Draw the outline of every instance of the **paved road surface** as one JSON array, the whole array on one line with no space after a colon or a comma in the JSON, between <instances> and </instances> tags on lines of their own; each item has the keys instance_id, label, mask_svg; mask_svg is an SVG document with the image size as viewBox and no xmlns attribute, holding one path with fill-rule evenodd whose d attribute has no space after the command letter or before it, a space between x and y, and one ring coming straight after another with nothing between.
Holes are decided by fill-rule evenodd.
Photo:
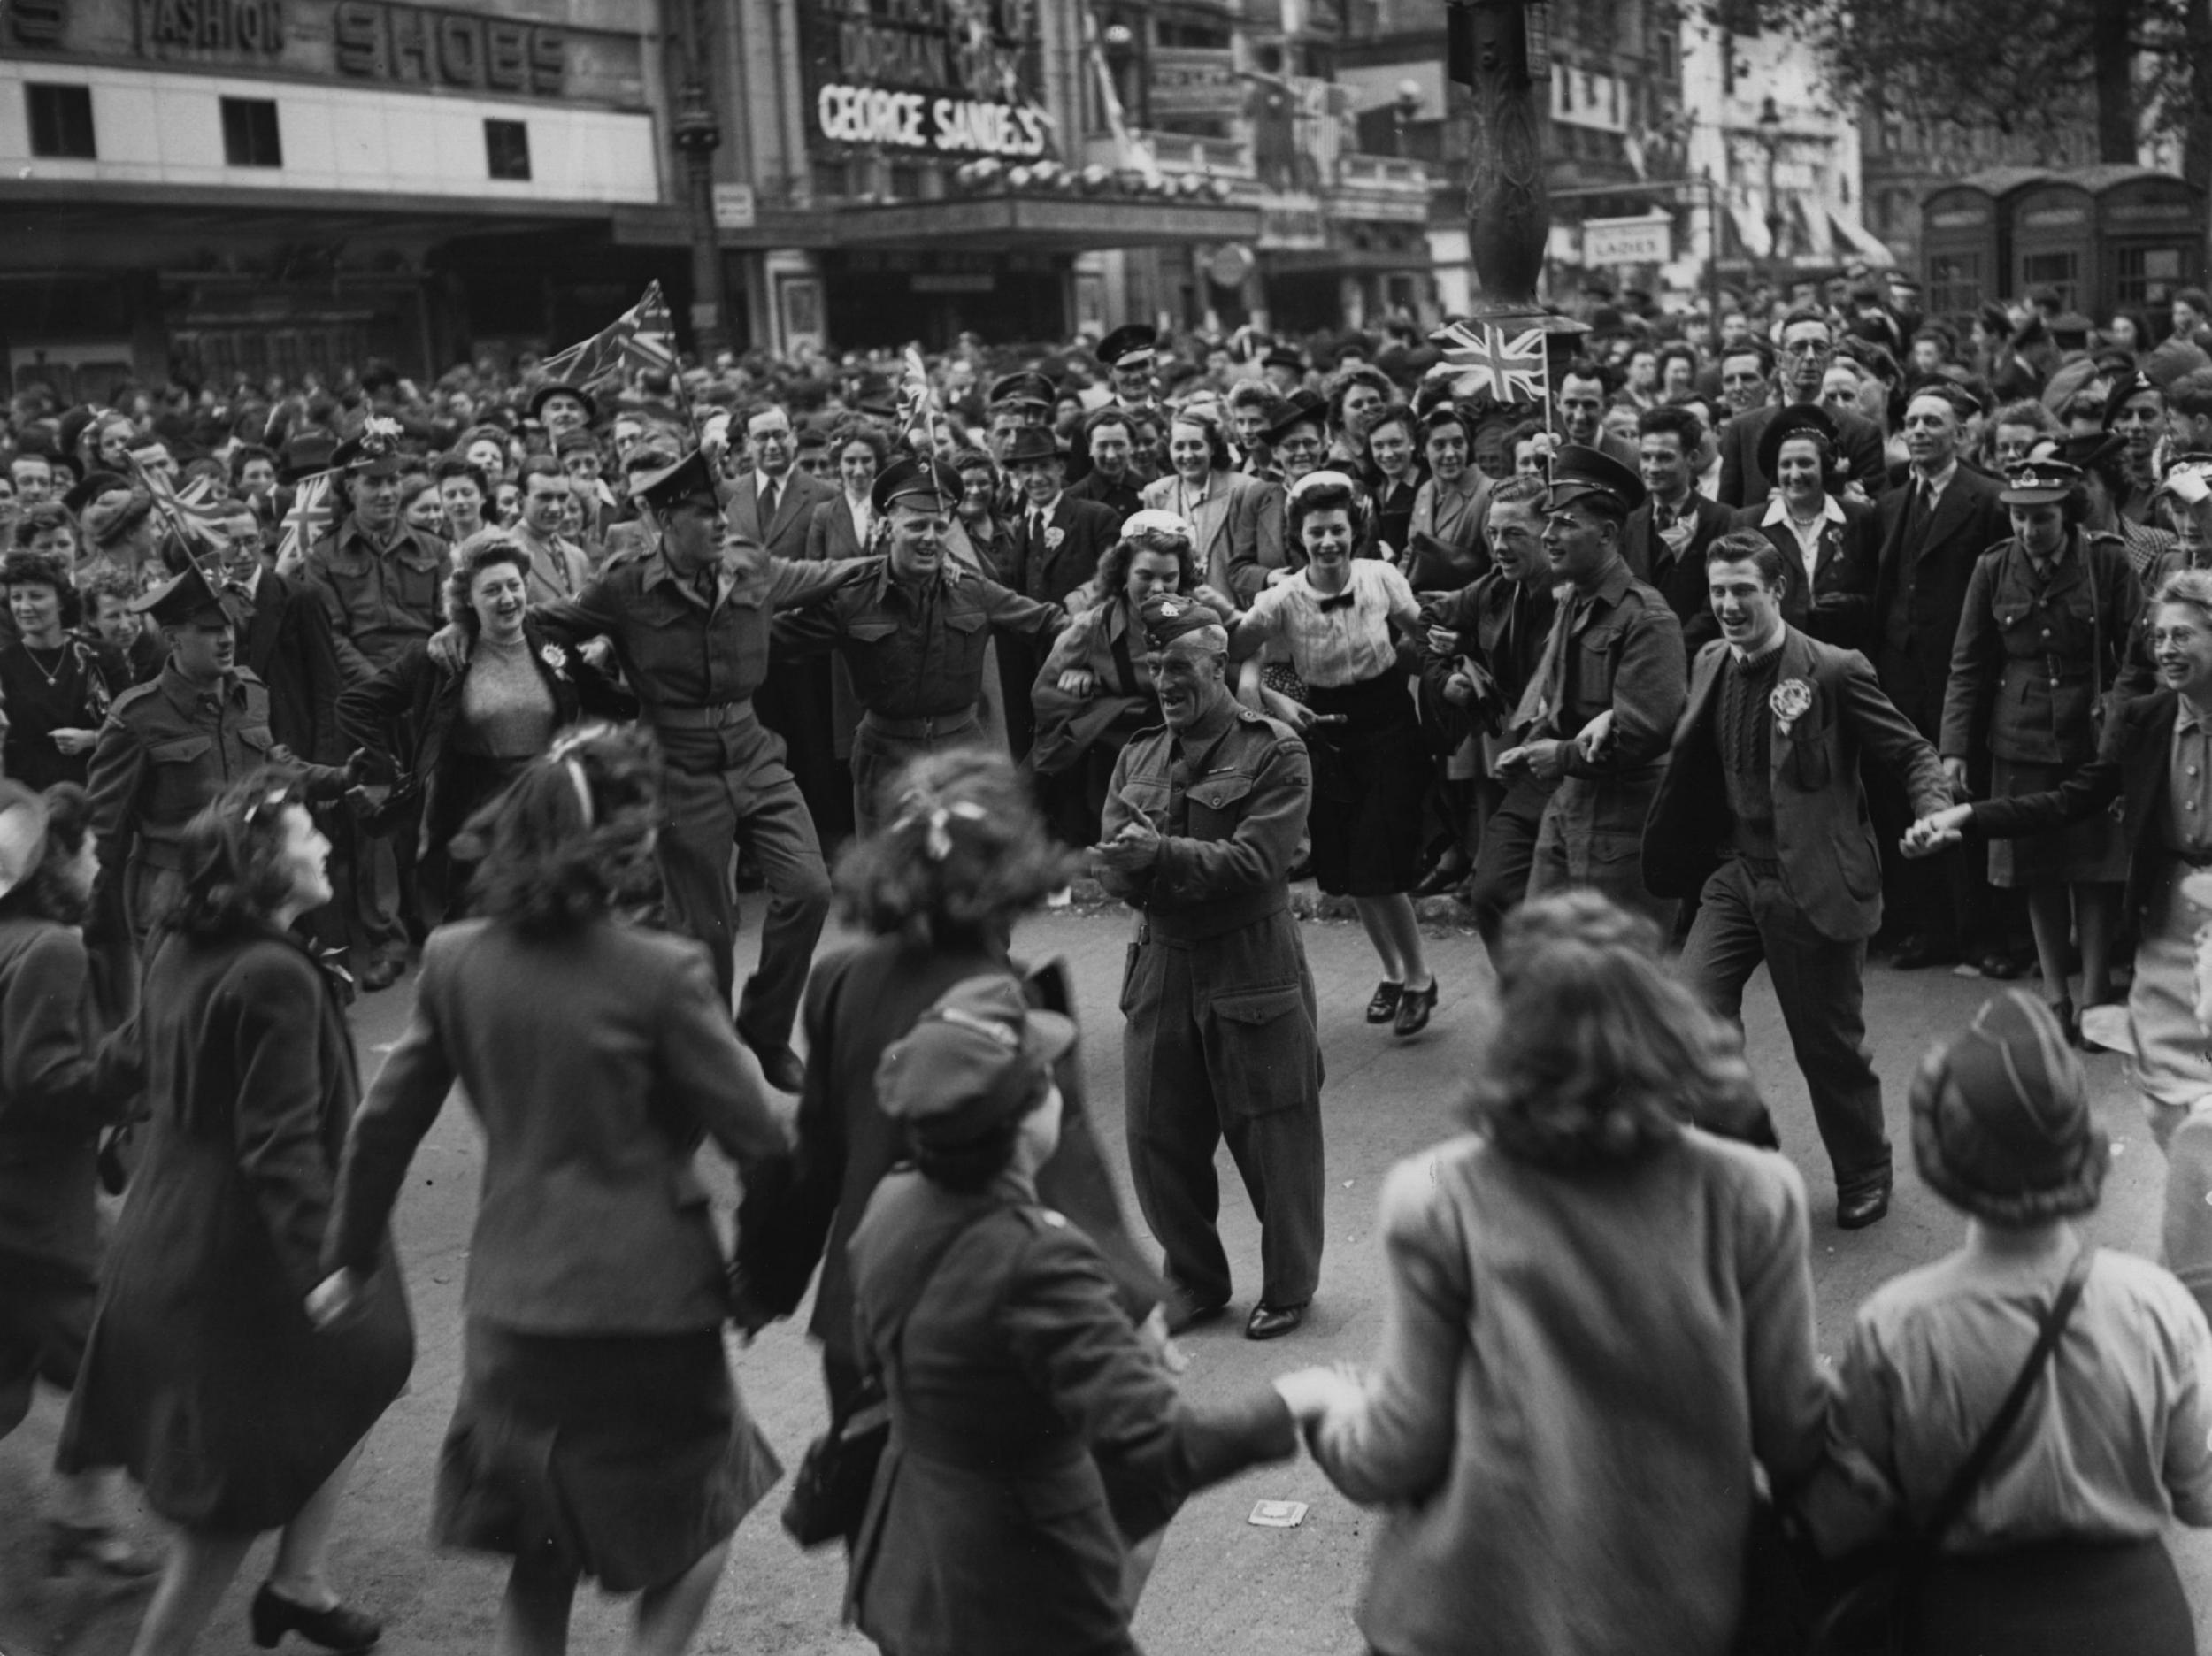
<instances>
[{"instance_id":1,"label":"paved road surface","mask_svg":"<svg viewBox=\"0 0 2212 1656\"><path fill-rule=\"evenodd\" d=\"M1483 1049L1488 970L1478 943L1459 934L1434 948L1444 997L1431 1031L1409 1044L1368 1028L1360 1016L1375 977L1371 955L1356 925L1310 924L1305 932L1320 997L1328 1076L1329 1254L1311 1321L1297 1338L1263 1346L1240 1338L1246 1292L1233 1318L1190 1338L1189 1390L1222 1396L1295 1364L1365 1356L1379 1331L1381 1269L1371 1227L1379 1178L1394 1161L1452 1131L1455 1092ZM386 1622L390 1656L488 1650L503 1571L496 1561L433 1554L424 1538L436 1453L458 1378L458 1296L480 1154L472 1125L457 1104L438 1122L418 1159L396 1223L419 1327L419 1350L411 1390L373 1433L339 1530L334 1574L340 1587ZM1257 1471L1192 1502L1171 1530L1136 1625L1151 1656L1263 1651L1273 1656L1341 1656L1360 1647L1352 1621L1373 1522L1302 1462ZM1901 1087L1928 1041L1970 1015L1987 985L1939 973L1902 974L1876 967L1869 985L1869 1014L1901 1167L1897 1201L1885 1224L1852 1237L1833 1229L1828 1172L1763 974L1747 999L1750 1052L1793 1154L1814 1193L1813 1252L1824 1347L1833 1353L1852 1309L1878 1282L1954 1245L1962 1224L1911 1172ZM140 1600L110 1603L41 1583L35 1568L42 1476L59 1418L50 1396L0 1449L0 1654L65 1651L113 1656L126 1652ZM796 1656L871 1649L837 1624L843 1572L836 1550L802 1556L776 1525L780 1490L743 1525L699 1650ZM1109 1145L1120 1139L1118 987L1127 926L1121 916L1061 913L1033 920L1018 939L1028 957L1068 956L1080 991L1091 1095ZM2113 1057L2092 1060L2100 1116L2120 1149L2092 1231L2101 1244L2148 1252L2154 1241L2160 1162ZM741 1386L769 1437L791 1463L823 1419L814 1352L791 1327L780 1325L736 1358ZM405 985L365 1002L356 1025L368 1069L396 1038L410 1003ZM262 1545L201 1645L208 1652L247 1649L243 1609L268 1554ZM620 1606L586 1591L577 1607L575 1649L612 1649L621 1624ZM1249 1282L1256 1276L1256 1235L1225 1156L1226 1242ZM2212 1625L2212 1537L2182 1536L2177 1547L2202 1626ZM1302 1528L1262 1530L1245 1522L1254 1502L1267 1497L1310 1502Z\"/></svg>"}]
</instances>

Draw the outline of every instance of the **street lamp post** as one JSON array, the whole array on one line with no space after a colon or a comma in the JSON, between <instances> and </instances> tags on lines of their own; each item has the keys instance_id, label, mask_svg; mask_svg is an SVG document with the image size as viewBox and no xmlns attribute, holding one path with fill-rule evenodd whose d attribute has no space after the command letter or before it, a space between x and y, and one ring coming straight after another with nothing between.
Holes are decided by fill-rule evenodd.
<instances>
[{"instance_id":1,"label":"street lamp post","mask_svg":"<svg viewBox=\"0 0 2212 1656\"><path fill-rule=\"evenodd\" d=\"M1481 291L1475 315L1519 316L1538 311L1537 289L1548 234L1549 214L1534 88L1548 76L1548 46L1544 8L1540 0L1448 0L1448 45L1450 75L1472 90L1473 139L1467 199L1471 261Z\"/></svg>"},{"instance_id":2,"label":"street lamp post","mask_svg":"<svg viewBox=\"0 0 2212 1656\"><path fill-rule=\"evenodd\" d=\"M692 270L692 327L697 356L704 362L728 346L730 337L724 318L721 261L714 210L712 157L722 138L707 79L707 35L694 0L681 0L685 65L671 120L672 142L686 162L687 204Z\"/></svg>"},{"instance_id":3,"label":"street lamp post","mask_svg":"<svg viewBox=\"0 0 2212 1656\"><path fill-rule=\"evenodd\" d=\"M1782 288L1783 258L1781 240L1784 219L1777 188L1777 167L1784 123L1772 96L1763 98L1756 123L1759 142L1764 151L1764 213L1768 239L1769 280L1778 297Z\"/></svg>"}]
</instances>

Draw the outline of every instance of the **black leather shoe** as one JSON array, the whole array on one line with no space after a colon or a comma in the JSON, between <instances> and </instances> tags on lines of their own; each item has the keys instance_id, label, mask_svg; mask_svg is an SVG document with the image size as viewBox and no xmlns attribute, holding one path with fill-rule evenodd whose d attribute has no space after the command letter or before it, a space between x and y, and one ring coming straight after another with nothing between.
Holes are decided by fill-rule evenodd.
<instances>
[{"instance_id":1,"label":"black leather shoe","mask_svg":"<svg viewBox=\"0 0 2212 1656\"><path fill-rule=\"evenodd\" d=\"M1199 1300L1184 1290L1171 1284L1162 1307L1168 1331L1171 1335L1180 1335L1199 1325L1217 1319L1226 1308L1226 1300L1209 1302Z\"/></svg>"},{"instance_id":2,"label":"black leather shoe","mask_svg":"<svg viewBox=\"0 0 2212 1656\"><path fill-rule=\"evenodd\" d=\"M1418 1033L1427 1026L1432 1013L1437 1003L1439 990L1435 980L1432 977L1430 985L1423 990L1405 990L1400 998L1394 1024L1394 1035L1403 1038Z\"/></svg>"},{"instance_id":3,"label":"black leather shoe","mask_svg":"<svg viewBox=\"0 0 2212 1656\"><path fill-rule=\"evenodd\" d=\"M278 1593L265 1583L250 1605L250 1622L254 1644L265 1650L275 1647L286 1632L291 1632L329 1651L344 1653L365 1652L373 1647L380 1638L380 1623L342 1602L325 1609L311 1609Z\"/></svg>"},{"instance_id":4,"label":"black leather shoe","mask_svg":"<svg viewBox=\"0 0 2212 1656\"><path fill-rule=\"evenodd\" d=\"M752 1049L761 1064L764 1077L771 1086L784 1093L795 1094L803 1090L805 1078L805 1068L803 1062L787 1044L771 1051L764 1050L747 1039L746 1045Z\"/></svg>"},{"instance_id":5,"label":"black leather shoe","mask_svg":"<svg viewBox=\"0 0 2212 1656\"><path fill-rule=\"evenodd\" d=\"M1839 1229L1849 1230L1866 1228L1884 1218L1888 1212L1893 1185L1892 1178L1886 1176L1878 1182L1839 1193L1836 1222Z\"/></svg>"},{"instance_id":6,"label":"black leather shoe","mask_svg":"<svg viewBox=\"0 0 2212 1656\"><path fill-rule=\"evenodd\" d=\"M1389 1023L1396 1016L1403 992L1403 985L1386 981L1379 983L1366 1008L1366 1020L1371 1025Z\"/></svg>"},{"instance_id":7,"label":"black leather shoe","mask_svg":"<svg viewBox=\"0 0 2212 1656\"><path fill-rule=\"evenodd\" d=\"M2018 960L2008 952L2000 948L1993 947L1980 953L1975 962L1985 978L2001 981L2008 981L2023 976L2025 969Z\"/></svg>"},{"instance_id":8,"label":"black leather shoe","mask_svg":"<svg viewBox=\"0 0 2212 1656\"><path fill-rule=\"evenodd\" d=\"M1956 948L1943 940L1924 935L1916 934L1906 939L1901 943L1893 959L1893 964L1897 970L1909 971L1951 962L1956 959Z\"/></svg>"},{"instance_id":9,"label":"black leather shoe","mask_svg":"<svg viewBox=\"0 0 2212 1656\"><path fill-rule=\"evenodd\" d=\"M1274 1307L1261 1303L1255 1306L1248 1320L1244 1336L1248 1339L1258 1341L1273 1339L1290 1334L1302 1326L1306 1310L1305 1305Z\"/></svg>"}]
</instances>

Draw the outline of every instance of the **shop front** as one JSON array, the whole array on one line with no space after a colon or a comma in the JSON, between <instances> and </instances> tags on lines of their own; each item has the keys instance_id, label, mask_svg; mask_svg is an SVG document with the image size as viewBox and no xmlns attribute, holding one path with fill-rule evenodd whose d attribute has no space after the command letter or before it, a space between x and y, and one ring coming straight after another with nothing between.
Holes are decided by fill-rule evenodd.
<instances>
[{"instance_id":1,"label":"shop front","mask_svg":"<svg viewBox=\"0 0 2212 1656\"><path fill-rule=\"evenodd\" d=\"M654 259L611 246L614 213L663 198L657 52L628 0L567 0L517 16L504 4L424 6L384 0L201 0L196 6L126 0L17 0L0 12L0 340L12 376L45 378L65 395L107 394L116 378L330 378L374 355L416 376L434 374L481 341L562 343L566 295L615 264L623 280Z\"/></svg>"}]
</instances>

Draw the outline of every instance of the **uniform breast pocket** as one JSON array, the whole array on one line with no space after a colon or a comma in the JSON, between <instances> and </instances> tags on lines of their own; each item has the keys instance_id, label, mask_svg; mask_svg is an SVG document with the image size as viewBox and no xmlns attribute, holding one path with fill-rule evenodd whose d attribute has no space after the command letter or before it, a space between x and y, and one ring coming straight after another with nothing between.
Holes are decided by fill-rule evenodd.
<instances>
[{"instance_id":1,"label":"uniform breast pocket","mask_svg":"<svg viewBox=\"0 0 2212 1656\"><path fill-rule=\"evenodd\" d=\"M1186 793L1189 831L1193 838L1202 840L1225 840L1233 836L1244 811L1244 803L1255 786L1254 778L1244 774L1206 778L1190 786Z\"/></svg>"},{"instance_id":2,"label":"uniform breast pocket","mask_svg":"<svg viewBox=\"0 0 2212 1656\"><path fill-rule=\"evenodd\" d=\"M244 726L239 730L240 741L250 751L257 760L265 760L271 757L276 746L272 730L265 726Z\"/></svg>"},{"instance_id":3,"label":"uniform breast pocket","mask_svg":"<svg viewBox=\"0 0 2212 1656\"><path fill-rule=\"evenodd\" d=\"M846 628L848 639L855 645L870 651L879 648L897 632L897 624L890 620L872 619L849 623Z\"/></svg>"},{"instance_id":4,"label":"uniform breast pocket","mask_svg":"<svg viewBox=\"0 0 2212 1656\"><path fill-rule=\"evenodd\" d=\"M1237 1084L1222 1100L1224 1108L1238 1116L1255 1116L1293 1108L1316 1097L1317 1084L1310 1020L1301 988L1296 985L1215 995L1210 1006L1214 1036L1226 1062L1224 1072L1236 1076Z\"/></svg>"},{"instance_id":5,"label":"uniform breast pocket","mask_svg":"<svg viewBox=\"0 0 2212 1656\"><path fill-rule=\"evenodd\" d=\"M1579 636L1578 642L1586 671L1609 674L1610 664L1617 650L1621 630L1616 625L1593 626Z\"/></svg>"},{"instance_id":6,"label":"uniform breast pocket","mask_svg":"<svg viewBox=\"0 0 2212 1656\"><path fill-rule=\"evenodd\" d=\"M147 814L156 820L174 821L188 816L203 801L204 762L214 746L212 738L198 734L153 744L148 748Z\"/></svg>"}]
</instances>

